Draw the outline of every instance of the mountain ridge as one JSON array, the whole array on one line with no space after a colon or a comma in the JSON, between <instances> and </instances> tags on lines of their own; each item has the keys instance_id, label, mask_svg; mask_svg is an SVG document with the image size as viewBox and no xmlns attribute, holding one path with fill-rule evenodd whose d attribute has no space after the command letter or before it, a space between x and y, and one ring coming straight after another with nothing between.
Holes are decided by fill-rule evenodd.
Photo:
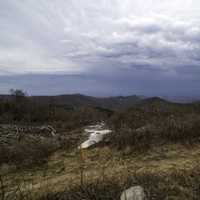
<instances>
[{"instance_id":1,"label":"mountain ridge","mask_svg":"<svg viewBox=\"0 0 200 200\"><path fill-rule=\"evenodd\" d=\"M91 106L96 107L113 108L111 109L120 108L125 108L133 106L133 105L150 103L154 102L155 103L161 103L161 102L165 103L169 102L174 103L178 103L173 101L169 99L158 96L148 97L137 95L122 96L122 95L117 96L101 97L96 97L77 93L75 94L64 94L52 96L45 96L47 95L41 96L26 96L33 101L42 104L53 104L61 106L65 105L74 107L79 106ZM6 95L1 94L3 95L0 95L0 100L3 101L9 101L12 99L12 95L4 94ZM184 103L186 102L181 102ZM187 102L190 103L192 102Z\"/></svg>"}]
</instances>

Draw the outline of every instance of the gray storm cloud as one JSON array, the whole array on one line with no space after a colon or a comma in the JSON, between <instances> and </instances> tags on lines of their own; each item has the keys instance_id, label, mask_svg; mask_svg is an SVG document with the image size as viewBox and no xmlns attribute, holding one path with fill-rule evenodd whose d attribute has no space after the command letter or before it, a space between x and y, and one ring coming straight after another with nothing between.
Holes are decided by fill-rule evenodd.
<instances>
[{"instance_id":1,"label":"gray storm cloud","mask_svg":"<svg viewBox=\"0 0 200 200\"><path fill-rule=\"evenodd\" d=\"M31 73L36 74L66 74L92 75L110 78L115 76L116 80L121 79L127 80L140 77L142 79L155 79L156 75L165 79L172 78L191 80L199 80L200 70L200 4L199 0L178 0L148 0L126 0L122 1L118 0L99 0L98 2L91 0L56 0L52 1L48 0L8 0L0 2L0 75L23 74Z\"/></svg>"}]
</instances>

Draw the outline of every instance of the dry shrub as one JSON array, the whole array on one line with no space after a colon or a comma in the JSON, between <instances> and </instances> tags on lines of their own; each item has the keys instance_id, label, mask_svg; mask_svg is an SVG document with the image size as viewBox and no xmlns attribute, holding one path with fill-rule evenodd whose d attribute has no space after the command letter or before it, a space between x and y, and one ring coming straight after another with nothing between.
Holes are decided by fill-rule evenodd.
<instances>
[{"instance_id":1,"label":"dry shrub","mask_svg":"<svg viewBox=\"0 0 200 200\"><path fill-rule=\"evenodd\" d=\"M178 117L171 116L166 119L162 124L162 130L161 134L165 139L166 140L173 142L198 142L200 137L200 116L198 115L187 115L189 116L181 117L182 118Z\"/></svg>"},{"instance_id":2,"label":"dry shrub","mask_svg":"<svg viewBox=\"0 0 200 200\"><path fill-rule=\"evenodd\" d=\"M21 141L13 143L12 145L4 145L0 147L0 164L7 163L7 164L16 165L17 168L31 167L39 165L45 163L47 160L48 156L58 148L58 144L52 139L44 138L46 139L34 138L26 138Z\"/></svg>"},{"instance_id":3,"label":"dry shrub","mask_svg":"<svg viewBox=\"0 0 200 200\"><path fill-rule=\"evenodd\" d=\"M139 128L133 128L127 124L122 126L115 131L111 136L110 140L112 144L120 149L126 148L127 146L132 148L134 150L140 150L144 151L149 149L153 145L157 145L165 143L179 143L192 144L200 141L200 116L196 114L194 115L176 116L172 115L161 120L159 118L150 124L145 125Z\"/></svg>"},{"instance_id":4,"label":"dry shrub","mask_svg":"<svg viewBox=\"0 0 200 200\"><path fill-rule=\"evenodd\" d=\"M110 137L111 137L110 142L111 140L111 145L114 147L116 147L120 150L122 150L128 147L133 150L136 151L143 152L147 150L153 145L155 144L155 142L157 139L159 129L152 125L147 125L137 129L132 129L127 127L123 128L120 129L112 133Z\"/></svg>"}]
</instances>

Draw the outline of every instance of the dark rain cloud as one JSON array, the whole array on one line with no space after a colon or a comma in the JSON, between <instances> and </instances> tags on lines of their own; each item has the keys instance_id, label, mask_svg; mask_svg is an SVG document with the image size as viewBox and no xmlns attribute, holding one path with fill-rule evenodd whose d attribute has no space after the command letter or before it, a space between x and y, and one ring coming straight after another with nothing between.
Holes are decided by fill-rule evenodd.
<instances>
[{"instance_id":1,"label":"dark rain cloud","mask_svg":"<svg viewBox=\"0 0 200 200\"><path fill-rule=\"evenodd\" d=\"M116 93L114 88L120 88L118 92L122 91L126 93L134 91L139 92L140 90L148 93L148 86L154 87L153 91L162 92L154 83L161 80L160 86L168 93L173 83L178 82L177 87L182 84L186 89L187 93L192 90L192 85L196 89L196 84L200 79L200 2L197 0L185 0L183 5L182 0L166 1L154 0L150 1L140 0L101 0L97 3L92 0L57 0L53 1L47 0L41 0L37 1L31 0L8 0L0 3L0 80L1 84L0 91L4 92L10 87L20 87L41 93L45 91L45 88L52 88L52 93L73 92L83 92L87 93L99 90L100 94ZM54 82L52 83L49 77L56 73ZM30 77L30 74L38 74L38 79L35 75L31 75L31 79L24 77ZM38 82L43 82L41 89ZM123 82L120 87L118 82ZM66 74L64 78L60 74ZM60 75L61 80L60 81L57 75ZM17 81L13 82L11 77ZM182 91L182 88L175 89ZM53 83L55 87L50 87ZM42 76L46 77L43 81ZM67 83L65 86L64 79Z\"/></svg>"}]
</instances>

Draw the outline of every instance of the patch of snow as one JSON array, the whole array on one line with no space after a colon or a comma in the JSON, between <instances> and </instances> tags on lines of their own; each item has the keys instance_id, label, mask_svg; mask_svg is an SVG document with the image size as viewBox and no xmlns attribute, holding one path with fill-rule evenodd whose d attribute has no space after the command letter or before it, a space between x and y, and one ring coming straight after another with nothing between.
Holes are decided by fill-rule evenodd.
<instances>
[{"instance_id":1,"label":"patch of snow","mask_svg":"<svg viewBox=\"0 0 200 200\"><path fill-rule=\"evenodd\" d=\"M91 147L91 146L100 142L104 139L104 136L112 132L111 130L107 129L105 129L105 125L106 124L102 123L100 124L89 126L84 130L85 132L90 134L88 140L87 140L80 145L79 148L84 149Z\"/></svg>"}]
</instances>

